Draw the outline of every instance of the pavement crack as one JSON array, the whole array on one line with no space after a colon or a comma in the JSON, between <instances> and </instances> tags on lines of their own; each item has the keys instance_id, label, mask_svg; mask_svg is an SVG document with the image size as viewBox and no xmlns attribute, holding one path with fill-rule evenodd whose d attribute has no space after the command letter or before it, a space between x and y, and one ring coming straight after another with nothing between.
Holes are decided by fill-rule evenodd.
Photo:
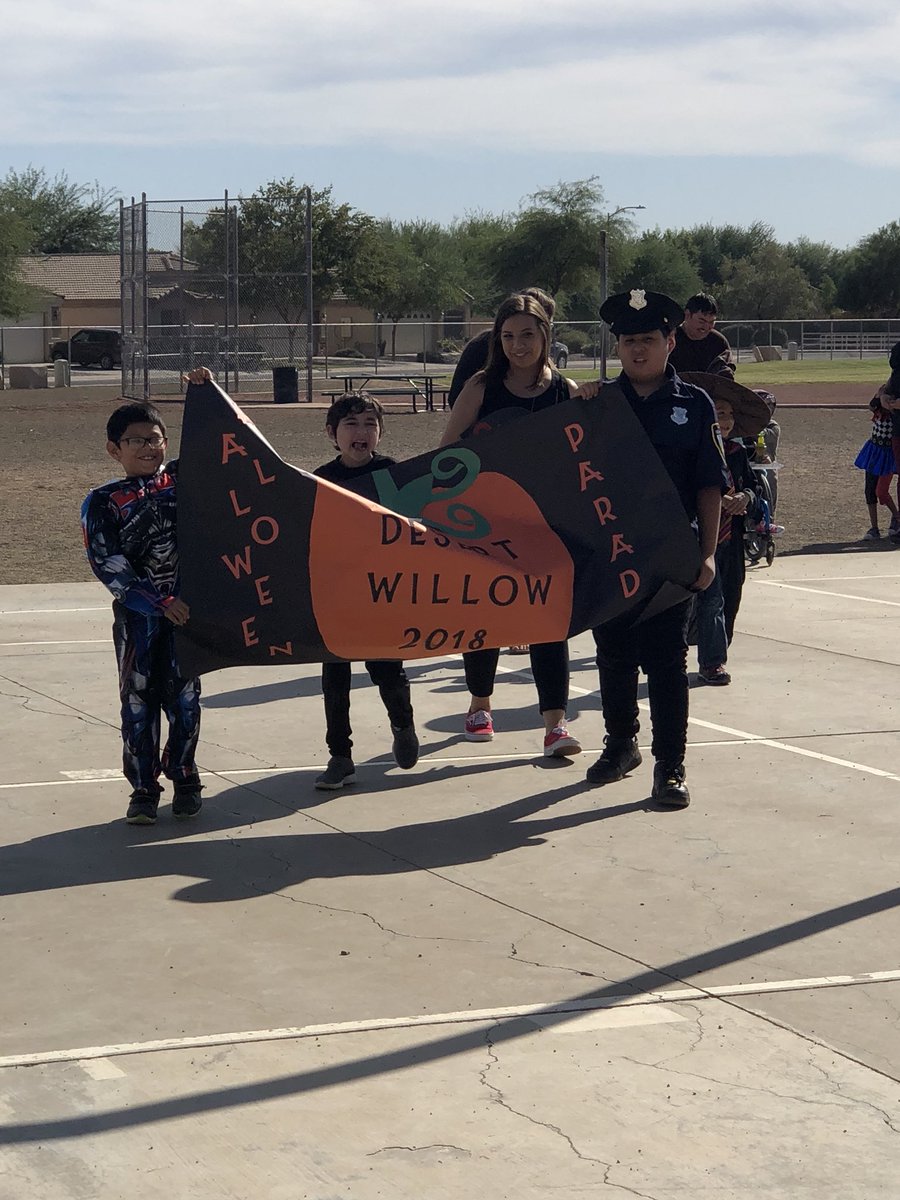
<instances>
[{"instance_id":1,"label":"pavement crack","mask_svg":"<svg viewBox=\"0 0 900 1200\"><path fill-rule=\"evenodd\" d=\"M325 904L286 894L280 891L272 892L257 888L260 894L273 895L277 898L304 906L313 907L320 910L365 918L372 922L379 930L389 935L415 940L463 943L473 945L486 944L479 940L422 934L400 931L385 925L369 912ZM271 857L288 868L292 865L289 862L273 854Z\"/></svg>"},{"instance_id":2,"label":"pavement crack","mask_svg":"<svg viewBox=\"0 0 900 1200\"><path fill-rule=\"evenodd\" d=\"M608 983L615 982L610 978L588 970L553 964L547 964L531 960L520 958L514 944L511 952L508 956L508 959L522 965L528 965L544 969L571 973L584 977L601 980Z\"/></svg>"},{"instance_id":3,"label":"pavement crack","mask_svg":"<svg viewBox=\"0 0 900 1200\"><path fill-rule=\"evenodd\" d=\"M391 1145L385 1146L377 1150L367 1153L366 1157L374 1157L387 1152L394 1151L413 1153L419 1153L436 1150L450 1150L466 1157L472 1157L472 1152L455 1144L439 1143L434 1143L421 1146Z\"/></svg>"},{"instance_id":4,"label":"pavement crack","mask_svg":"<svg viewBox=\"0 0 900 1200\"><path fill-rule=\"evenodd\" d=\"M808 1064L813 1070L817 1071L839 1099L846 1104L868 1108L881 1117L885 1125L894 1133L900 1133L900 1129L887 1111L871 1101L863 1099L857 1096L847 1094L844 1083L840 1080L835 1078L828 1069L821 1064L813 1061L813 1053L808 1053L807 1058Z\"/></svg>"},{"instance_id":5,"label":"pavement crack","mask_svg":"<svg viewBox=\"0 0 900 1200\"><path fill-rule=\"evenodd\" d=\"M542 1121L513 1107L505 1098L501 1089L488 1079L488 1074L492 1068L499 1065L499 1059L495 1052L491 1036L493 1029L488 1029L485 1034L485 1041L489 1060L487 1064L479 1073L479 1082L492 1093L491 1099L511 1114L521 1118L531 1124L549 1131L564 1141L572 1152L579 1160L604 1167L607 1175L613 1168L614 1164L582 1153L576 1146L570 1136L557 1126L550 1122Z\"/></svg>"}]
</instances>

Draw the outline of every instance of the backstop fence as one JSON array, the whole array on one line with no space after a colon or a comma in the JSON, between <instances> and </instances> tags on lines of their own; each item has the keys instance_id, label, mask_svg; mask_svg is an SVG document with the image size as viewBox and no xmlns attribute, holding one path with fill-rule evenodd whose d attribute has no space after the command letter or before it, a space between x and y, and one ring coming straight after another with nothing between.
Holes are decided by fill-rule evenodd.
<instances>
[{"instance_id":1,"label":"backstop fence","mask_svg":"<svg viewBox=\"0 0 900 1200\"><path fill-rule=\"evenodd\" d=\"M313 340L311 199L307 189L304 212L291 214L294 220L276 233L263 227L253 201L230 197L202 200L137 200L120 206L120 267L123 395L144 400L154 394L178 392L183 374L200 365L209 367L227 390L259 390L271 384L273 368L283 368L307 399L311 399Z\"/></svg>"}]
</instances>

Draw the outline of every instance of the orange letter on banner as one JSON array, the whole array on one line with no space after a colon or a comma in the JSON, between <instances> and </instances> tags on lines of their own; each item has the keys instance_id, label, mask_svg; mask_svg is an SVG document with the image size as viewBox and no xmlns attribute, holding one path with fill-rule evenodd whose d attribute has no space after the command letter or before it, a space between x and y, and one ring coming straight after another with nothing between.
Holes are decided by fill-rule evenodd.
<instances>
[{"instance_id":1,"label":"orange letter on banner","mask_svg":"<svg viewBox=\"0 0 900 1200\"><path fill-rule=\"evenodd\" d=\"M621 553L634 554L633 547L625 542L623 535L617 533L613 533L612 538L612 550L610 562L614 562Z\"/></svg>"},{"instance_id":2,"label":"orange letter on banner","mask_svg":"<svg viewBox=\"0 0 900 1200\"><path fill-rule=\"evenodd\" d=\"M277 652L291 657L293 654L292 642L288 641L284 646L269 645L269 651L270 657L274 657Z\"/></svg>"},{"instance_id":3,"label":"orange letter on banner","mask_svg":"<svg viewBox=\"0 0 900 1200\"><path fill-rule=\"evenodd\" d=\"M271 577L267 575L258 578L254 580L259 602L261 606L271 605L273 602L270 591L263 586Z\"/></svg>"},{"instance_id":4,"label":"orange letter on banner","mask_svg":"<svg viewBox=\"0 0 900 1200\"><path fill-rule=\"evenodd\" d=\"M235 579L240 579L242 573L247 575L251 574L251 548L248 544L244 549L243 556L240 554L235 554L233 560L226 555L222 555L221 558Z\"/></svg>"},{"instance_id":5,"label":"orange letter on banner","mask_svg":"<svg viewBox=\"0 0 900 1200\"><path fill-rule=\"evenodd\" d=\"M268 545L275 541L279 535L279 527L277 522L274 518L267 516L256 518L251 527L251 535L254 541L261 545ZM269 524L270 532L268 538L263 537L260 532L260 527L264 522Z\"/></svg>"},{"instance_id":6,"label":"orange letter on banner","mask_svg":"<svg viewBox=\"0 0 900 1200\"><path fill-rule=\"evenodd\" d=\"M602 474L593 469L588 461L580 461L579 468L581 484L581 492L585 492L588 482L593 481L601 482L605 479Z\"/></svg>"},{"instance_id":7,"label":"orange letter on banner","mask_svg":"<svg viewBox=\"0 0 900 1200\"><path fill-rule=\"evenodd\" d=\"M615 521L618 519L612 511L611 500L607 497L600 497L592 501L596 512L602 526L609 521Z\"/></svg>"},{"instance_id":8,"label":"orange letter on banner","mask_svg":"<svg viewBox=\"0 0 900 1200\"><path fill-rule=\"evenodd\" d=\"M640 577L637 572L631 569L625 569L619 577L624 597L629 598L635 594L640 586Z\"/></svg>"},{"instance_id":9,"label":"orange letter on banner","mask_svg":"<svg viewBox=\"0 0 900 1200\"><path fill-rule=\"evenodd\" d=\"M236 442L234 433L226 433L222 435L222 447L223 451L222 464L225 465L231 455L236 454L247 456L247 451L243 446Z\"/></svg>"},{"instance_id":10,"label":"orange letter on banner","mask_svg":"<svg viewBox=\"0 0 900 1200\"><path fill-rule=\"evenodd\" d=\"M235 515L239 517L250 513L252 507L241 508L237 499L235 489L230 489L229 494Z\"/></svg>"},{"instance_id":11,"label":"orange letter on banner","mask_svg":"<svg viewBox=\"0 0 900 1200\"><path fill-rule=\"evenodd\" d=\"M259 639L252 628L255 618L253 617L248 617L241 622L241 625L244 637L245 646L250 647L259 643Z\"/></svg>"},{"instance_id":12,"label":"orange letter on banner","mask_svg":"<svg viewBox=\"0 0 900 1200\"><path fill-rule=\"evenodd\" d=\"M254 465L260 484L269 484L275 480L275 476L264 476L260 463L258 458L253 460Z\"/></svg>"},{"instance_id":13,"label":"orange letter on banner","mask_svg":"<svg viewBox=\"0 0 900 1200\"><path fill-rule=\"evenodd\" d=\"M583 441L584 435L583 427L578 424L573 424L565 427L564 431L573 453L577 451Z\"/></svg>"}]
</instances>

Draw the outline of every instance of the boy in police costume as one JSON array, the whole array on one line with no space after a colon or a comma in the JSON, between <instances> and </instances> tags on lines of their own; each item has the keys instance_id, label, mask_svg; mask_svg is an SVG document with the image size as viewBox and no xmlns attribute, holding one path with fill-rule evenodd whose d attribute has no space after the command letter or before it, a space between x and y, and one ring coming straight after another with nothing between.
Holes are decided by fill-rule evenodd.
<instances>
[{"instance_id":1,"label":"boy in police costume","mask_svg":"<svg viewBox=\"0 0 900 1200\"><path fill-rule=\"evenodd\" d=\"M702 564L692 590L703 591L715 577L715 557L722 495L728 488L723 449L712 401L705 391L682 381L668 362L682 314L681 306L664 294L637 289L609 297L599 312L616 337L622 372L617 381L673 481L688 517L697 524ZM643 762L636 738L639 730L637 695L639 667L647 674L652 733L652 753L655 760L652 797L662 805L680 809L691 803L684 768L688 713L687 632L691 603L690 598L634 626L628 614L594 629L606 739L602 755L587 771L588 783L598 786L619 780ZM577 394L595 396L602 384L584 384Z\"/></svg>"}]
</instances>

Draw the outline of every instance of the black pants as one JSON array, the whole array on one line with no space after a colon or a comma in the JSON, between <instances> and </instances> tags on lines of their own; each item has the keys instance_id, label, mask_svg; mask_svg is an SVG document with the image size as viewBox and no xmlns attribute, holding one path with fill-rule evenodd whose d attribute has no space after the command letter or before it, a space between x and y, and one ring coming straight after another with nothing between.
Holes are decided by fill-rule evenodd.
<instances>
[{"instance_id":1,"label":"black pants","mask_svg":"<svg viewBox=\"0 0 900 1200\"><path fill-rule=\"evenodd\" d=\"M681 764L685 754L688 712L687 644L686 637L691 601L686 600L636 626L623 619L613 621L592 630L596 646L603 714L607 734L611 740L624 741L635 738L640 728L637 703L638 671L641 667L647 675L652 734L652 754L655 759L667 766Z\"/></svg>"},{"instance_id":2,"label":"black pants","mask_svg":"<svg viewBox=\"0 0 900 1200\"><path fill-rule=\"evenodd\" d=\"M569 673L568 642L564 641L530 645L530 656L532 671L538 693L540 713L550 710L566 710L568 701ZM499 648L465 652L463 656L466 683L471 695L481 697L490 697L493 693L496 671L500 653Z\"/></svg>"},{"instance_id":3,"label":"black pants","mask_svg":"<svg viewBox=\"0 0 900 1200\"><path fill-rule=\"evenodd\" d=\"M326 719L326 743L331 756L351 758L352 747L350 717L351 664L347 662L322 664L322 685ZM391 724L394 728L404 728L413 724L413 712L410 699L410 685L402 662L397 660L368 660L364 664L372 681L378 688Z\"/></svg>"}]
</instances>

